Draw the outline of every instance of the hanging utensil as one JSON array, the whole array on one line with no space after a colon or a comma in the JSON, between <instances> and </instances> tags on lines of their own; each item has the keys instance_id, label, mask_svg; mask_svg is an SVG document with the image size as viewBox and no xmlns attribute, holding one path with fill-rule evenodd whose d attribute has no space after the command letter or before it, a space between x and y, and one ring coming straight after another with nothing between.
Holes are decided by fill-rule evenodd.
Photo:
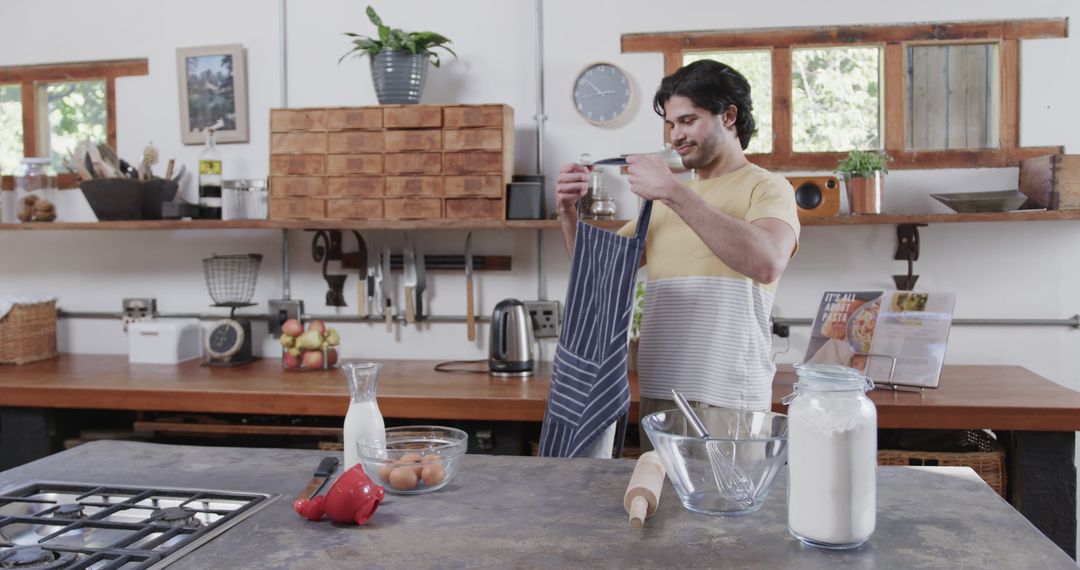
<instances>
[{"instance_id":1,"label":"hanging utensil","mask_svg":"<svg viewBox=\"0 0 1080 570\"><path fill-rule=\"evenodd\" d=\"M403 234L404 240L403 263L403 278L405 299L406 315L406 323L414 323L416 319L416 305L415 292L417 284L417 277L416 256L410 239L407 233Z\"/></svg>"},{"instance_id":2,"label":"hanging utensil","mask_svg":"<svg viewBox=\"0 0 1080 570\"><path fill-rule=\"evenodd\" d=\"M353 230L352 232L356 238L358 250L358 275L357 290L358 316L365 319L368 315L368 280L366 275L368 264L368 254L367 245L364 239L358 231Z\"/></svg>"},{"instance_id":3,"label":"hanging utensil","mask_svg":"<svg viewBox=\"0 0 1080 570\"><path fill-rule=\"evenodd\" d=\"M466 305L467 337L469 341L475 341L476 337L476 330L474 310L473 271L473 261L471 245L471 232L468 232L465 244L465 257L464 261L466 281L467 302Z\"/></svg>"},{"instance_id":4,"label":"hanging utensil","mask_svg":"<svg viewBox=\"0 0 1080 570\"><path fill-rule=\"evenodd\" d=\"M704 442L720 497L726 500L742 503L749 505L753 502L753 485L745 473L719 446L719 442L712 439L704 424L696 414L682 395L676 390L672 388L672 394L677 406L682 412L691 428Z\"/></svg>"},{"instance_id":5,"label":"hanging utensil","mask_svg":"<svg viewBox=\"0 0 1080 570\"><path fill-rule=\"evenodd\" d=\"M390 269L391 259L390 249L388 245L384 245L382 256L382 285L383 307L383 313L386 324L387 332L392 332L392 327L394 308L392 300L392 295L393 285L391 279L391 273Z\"/></svg>"},{"instance_id":6,"label":"hanging utensil","mask_svg":"<svg viewBox=\"0 0 1080 570\"><path fill-rule=\"evenodd\" d=\"M423 293L426 289L426 264L424 255L422 245L418 240L414 247L416 258L415 258L417 281L415 293L416 299L416 320L419 321L425 319L425 312L423 304Z\"/></svg>"}]
</instances>

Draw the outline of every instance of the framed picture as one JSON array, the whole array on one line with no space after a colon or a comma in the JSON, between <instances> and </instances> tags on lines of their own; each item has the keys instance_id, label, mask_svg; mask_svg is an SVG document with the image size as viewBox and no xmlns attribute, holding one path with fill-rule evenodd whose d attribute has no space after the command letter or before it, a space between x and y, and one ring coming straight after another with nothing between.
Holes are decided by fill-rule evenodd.
<instances>
[{"instance_id":1,"label":"framed picture","mask_svg":"<svg viewBox=\"0 0 1080 570\"><path fill-rule=\"evenodd\" d=\"M248 142L248 119L245 54L243 46L239 44L225 45L177 49L177 60L182 143L187 144L202 144L205 139L204 129L215 125L215 143Z\"/></svg>"}]
</instances>

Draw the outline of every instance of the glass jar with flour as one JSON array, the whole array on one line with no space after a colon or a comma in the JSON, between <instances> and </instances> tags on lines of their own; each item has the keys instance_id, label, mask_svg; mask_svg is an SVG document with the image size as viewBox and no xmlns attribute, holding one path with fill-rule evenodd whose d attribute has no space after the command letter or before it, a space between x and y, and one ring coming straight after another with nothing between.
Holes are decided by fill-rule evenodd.
<instances>
[{"instance_id":1,"label":"glass jar with flour","mask_svg":"<svg viewBox=\"0 0 1080 570\"><path fill-rule=\"evenodd\" d=\"M874 532L876 520L877 414L873 403L865 394L874 387L872 381L854 369L836 365L807 364L797 366L798 381L794 387L794 393L783 400L788 404L788 458L789 474L788 497L788 527L791 534L805 544L832 549L850 549L862 545Z\"/></svg>"}]
</instances>

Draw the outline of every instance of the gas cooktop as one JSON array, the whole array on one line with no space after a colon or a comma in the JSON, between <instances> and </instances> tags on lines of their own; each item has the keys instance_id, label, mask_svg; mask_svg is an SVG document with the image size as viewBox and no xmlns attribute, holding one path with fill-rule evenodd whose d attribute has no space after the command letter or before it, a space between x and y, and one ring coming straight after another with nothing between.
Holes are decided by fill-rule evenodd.
<instances>
[{"instance_id":1,"label":"gas cooktop","mask_svg":"<svg viewBox=\"0 0 1080 570\"><path fill-rule=\"evenodd\" d=\"M261 509L278 496L193 489L135 487L59 482L36 482L0 491L0 569L17 568L53 569L121 569L128 570L164 567Z\"/></svg>"}]
</instances>

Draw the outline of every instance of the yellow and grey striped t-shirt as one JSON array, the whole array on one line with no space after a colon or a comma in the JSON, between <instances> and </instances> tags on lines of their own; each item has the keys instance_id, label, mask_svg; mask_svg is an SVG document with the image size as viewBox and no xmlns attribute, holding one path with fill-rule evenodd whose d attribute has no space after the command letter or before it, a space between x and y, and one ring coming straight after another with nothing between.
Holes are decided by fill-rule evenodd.
<instances>
[{"instance_id":1,"label":"yellow and grey striped t-shirt","mask_svg":"<svg viewBox=\"0 0 1080 570\"><path fill-rule=\"evenodd\" d=\"M671 399L671 388L676 388L689 400L738 409L768 410L771 403L771 389L775 366L772 361L772 340L770 318L777 283L758 283L725 265L677 214L658 201L653 208L646 244L647 283L638 354L638 371L641 397ZM793 189L786 179L752 164L716 178L691 182L689 186L716 209L749 222L764 218L776 218L792 226L797 240L800 229ZM632 235L637 222L631 222L619 230L619 235Z\"/></svg>"}]
</instances>

